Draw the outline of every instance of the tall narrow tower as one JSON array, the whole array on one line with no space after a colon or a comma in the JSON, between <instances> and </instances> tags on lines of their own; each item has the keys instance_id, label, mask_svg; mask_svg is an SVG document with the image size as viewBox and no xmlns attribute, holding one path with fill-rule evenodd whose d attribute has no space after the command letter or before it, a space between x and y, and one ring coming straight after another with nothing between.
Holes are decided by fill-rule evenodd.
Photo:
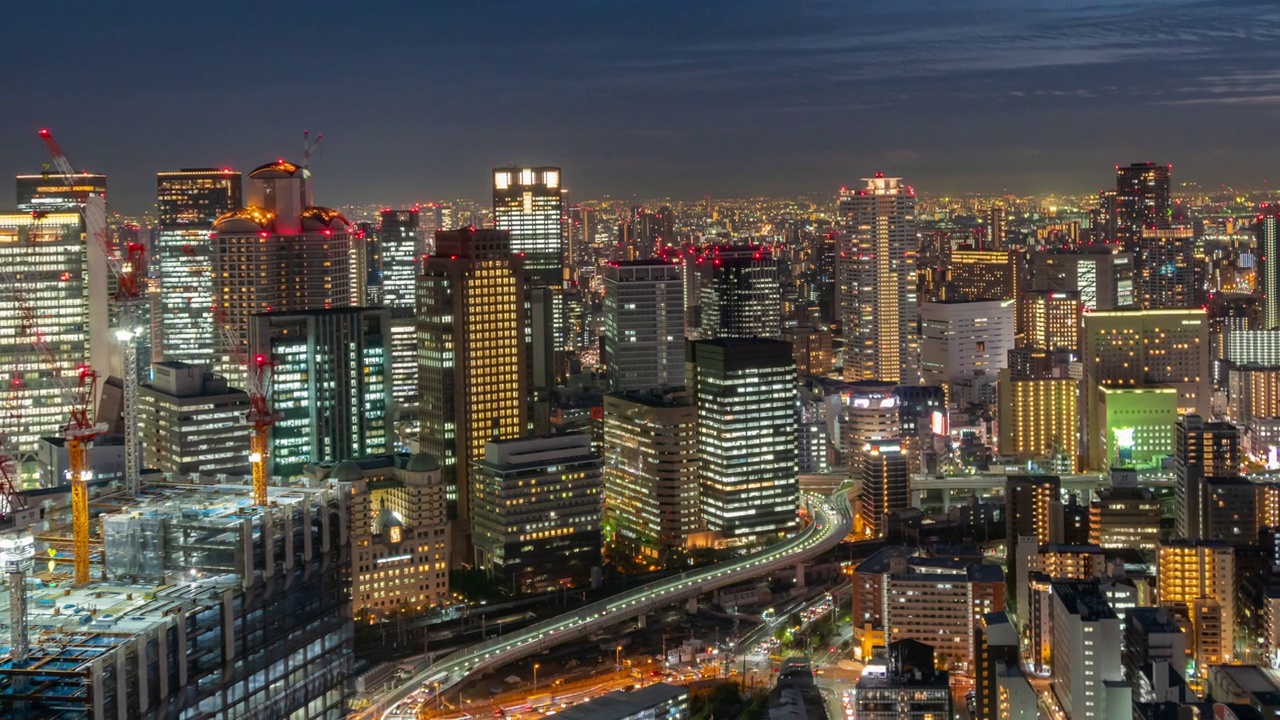
<instances>
[{"instance_id":1,"label":"tall narrow tower","mask_svg":"<svg viewBox=\"0 0 1280 720\"><path fill-rule=\"evenodd\" d=\"M915 272L914 261L919 245L916 222L915 192L898 178L888 178L878 174L866 179L866 186L856 190L841 189L839 212L842 229L838 259L838 290L845 346L844 375L846 380L876 380L908 383L915 378Z\"/></svg>"},{"instance_id":2,"label":"tall narrow tower","mask_svg":"<svg viewBox=\"0 0 1280 720\"><path fill-rule=\"evenodd\" d=\"M471 462L483 459L487 441L521 437L528 420L525 328L524 278L519 257L512 254L510 235L504 231L467 229L436 233L435 254L424 260L422 273L417 277L417 328L419 355L421 449L440 459L451 504L456 503L457 517L470 518L469 473Z\"/></svg>"},{"instance_id":3,"label":"tall narrow tower","mask_svg":"<svg viewBox=\"0 0 1280 720\"><path fill-rule=\"evenodd\" d=\"M1267 330L1280 329L1280 209L1275 206L1266 206L1258 216L1256 230L1258 262L1257 281L1257 292L1262 296L1262 325L1260 329Z\"/></svg>"},{"instance_id":4,"label":"tall narrow tower","mask_svg":"<svg viewBox=\"0 0 1280 720\"><path fill-rule=\"evenodd\" d=\"M229 169L185 169L177 171L157 173L157 190L159 289L159 336L153 343L160 360L192 363L211 366L219 346L211 308L213 303L212 279L210 269L209 233L216 218L242 206L241 174Z\"/></svg>"}]
</instances>

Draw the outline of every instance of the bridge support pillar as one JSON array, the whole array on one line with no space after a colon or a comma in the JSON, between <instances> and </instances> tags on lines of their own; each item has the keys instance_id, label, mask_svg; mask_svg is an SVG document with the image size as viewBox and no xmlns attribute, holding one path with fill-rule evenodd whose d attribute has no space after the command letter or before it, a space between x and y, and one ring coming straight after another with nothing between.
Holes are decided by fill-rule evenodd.
<instances>
[{"instance_id":1,"label":"bridge support pillar","mask_svg":"<svg viewBox=\"0 0 1280 720\"><path fill-rule=\"evenodd\" d=\"M696 614L698 610L698 596L693 596L688 599L686 607L686 611L690 614Z\"/></svg>"},{"instance_id":2,"label":"bridge support pillar","mask_svg":"<svg viewBox=\"0 0 1280 720\"><path fill-rule=\"evenodd\" d=\"M647 627L647 614L642 613L638 616L637 621L637 625L638 629L643 629Z\"/></svg>"},{"instance_id":3,"label":"bridge support pillar","mask_svg":"<svg viewBox=\"0 0 1280 720\"><path fill-rule=\"evenodd\" d=\"M798 563L795 567L795 583L796 587L801 588L805 587L805 567L804 563Z\"/></svg>"}]
</instances>

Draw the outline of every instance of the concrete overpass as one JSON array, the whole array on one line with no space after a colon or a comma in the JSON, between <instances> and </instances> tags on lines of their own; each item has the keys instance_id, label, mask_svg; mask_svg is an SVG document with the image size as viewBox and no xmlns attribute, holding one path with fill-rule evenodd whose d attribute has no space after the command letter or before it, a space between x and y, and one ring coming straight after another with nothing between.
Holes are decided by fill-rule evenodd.
<instances>
[{"instance_id":1,"label":"concrete overpass","mask_svg":"<svg viewBox=\"0 0 1280 720\"><path fill-rule=\"evenodd\" d=\"M814 521L788 539L746 557L687 572L642 586L504 636L485 641L443 657L356 715L362 720L416 717L416 705L429 698L424 694L410 699L417 691L429 689L431 699L471 677L630 619L747 579L798 564L836 547L852 530L852 515L845 493L836 493L829 500L814 496L808 498Z\"/></svg>"},{"instance_id":2,"label":"concrete overpass","mask_svg":"<svg viewBox=\"0 0 1280 720\"><path fill-rule=\"evenodd\" d=\"M912 507L941 504L944 513L954 505L962 503L970 496L987 497L1002 496L1008 475L996 473L980 473L969 475L939 476L916 475L911 478L910 499ZM1109 475L1102 473L1084 473L1080 474L1059 474L1063 489L1068 492L1077 493L1083 502L1088 502L1095 490L1110 487ZM1176 479L1170 474L1141 474L1138 481L1139 486L1150 488L1172 487Z\"/></svg>"}]
</instances>

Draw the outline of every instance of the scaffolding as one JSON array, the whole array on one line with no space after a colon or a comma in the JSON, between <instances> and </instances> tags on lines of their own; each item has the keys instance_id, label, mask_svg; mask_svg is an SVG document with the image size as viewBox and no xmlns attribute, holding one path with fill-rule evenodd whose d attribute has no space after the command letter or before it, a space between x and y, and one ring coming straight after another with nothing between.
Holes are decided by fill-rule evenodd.
<instances>
[{"instance_id":1,"label":"scaffolding","mask_svg":"<svg viewBox=\"0 0 1280 720\"><path fill-rule=\"evenodd\" d=\"M342 718L352 657L352 625L348 611L351 549L345 496L329 489L272 488L269 507L256 506L246 486L147 484L141 497L131 497L102 517L105 581L75 586L33 586L26 601L30 628L29 653L20 661L14 644L0 648L0 717L11 718L262 718L287 716L303 708L322 708L310 717Z\"/></svg>"}]
</instances>

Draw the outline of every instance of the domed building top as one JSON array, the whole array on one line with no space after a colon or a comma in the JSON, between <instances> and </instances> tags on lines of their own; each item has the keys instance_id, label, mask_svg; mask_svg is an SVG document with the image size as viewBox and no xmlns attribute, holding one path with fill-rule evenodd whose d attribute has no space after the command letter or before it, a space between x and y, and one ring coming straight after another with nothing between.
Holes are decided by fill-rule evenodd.
<instances>
[{"instance_id":1,"label":"domed building top","mask_svg":"<svg viewBox=\"0 0 1280 720\"><path fill-rule=\"evenodd\" d=\"M399 516L384 505L377 516L374 522L373 531L376 534L388 534L388 540L392 543L398 543L402 541L404 534L405 525Z\"/></svg>"},{"instance_id":2,"label":"domed building top","mask_svg":"<svg viewBox=\"0 0 1280 720\"><path fill-rule=\"evenodd\" d=\"M223 214L214 221L212 229L219 232L224 231L247 231L251 232L267 228L275 220L275 213L256 206L247 206Z\"/></svg>"},{"instance_id":3,"label":"domed building top","mask_svg":"<svg viewBox=\"0 0 1280 720\"><path fill-rule=\"evenodd\" d=\"M348 231L350 223L339 211L329 208L318 206L308 206L302 210L300 215L304 230L317 230L330 229L344 231Z\"/></svg>"},{"instance_id":4,"label":"domed building top","mask_svg":"<svg viewBox=\"0 0 1280 720\"><path fill-rule=\"evenodd\" d=\"M249 173L248 177L252 179L271 179L297 176L301 173L304 178L310 175L307 169L285 160L281 159L260 166Z\"/></svg>"},{"instance_id":5,"label":"domed building top","mask_svg":"<svg viewBox=\"0 0 1280 720\"><path fill-rule=\"evenodd\" d=\"M344 461L336 465L330 475L330 478L339 482L355 482L364 479L364 474L359 465L351 461Z\"/></svg>"},{"instance_id":6,"label":"domed building top","mask_svg":"<svg viewBox=\"0 0 1280 720\"><path fill-rule=\"evenodd\" d=\"M439 461L432 454L424 452L419 452L410 457L405 467L406 471L411 472L432 472L440 469Z\"/></svg>"}]
</instances>

